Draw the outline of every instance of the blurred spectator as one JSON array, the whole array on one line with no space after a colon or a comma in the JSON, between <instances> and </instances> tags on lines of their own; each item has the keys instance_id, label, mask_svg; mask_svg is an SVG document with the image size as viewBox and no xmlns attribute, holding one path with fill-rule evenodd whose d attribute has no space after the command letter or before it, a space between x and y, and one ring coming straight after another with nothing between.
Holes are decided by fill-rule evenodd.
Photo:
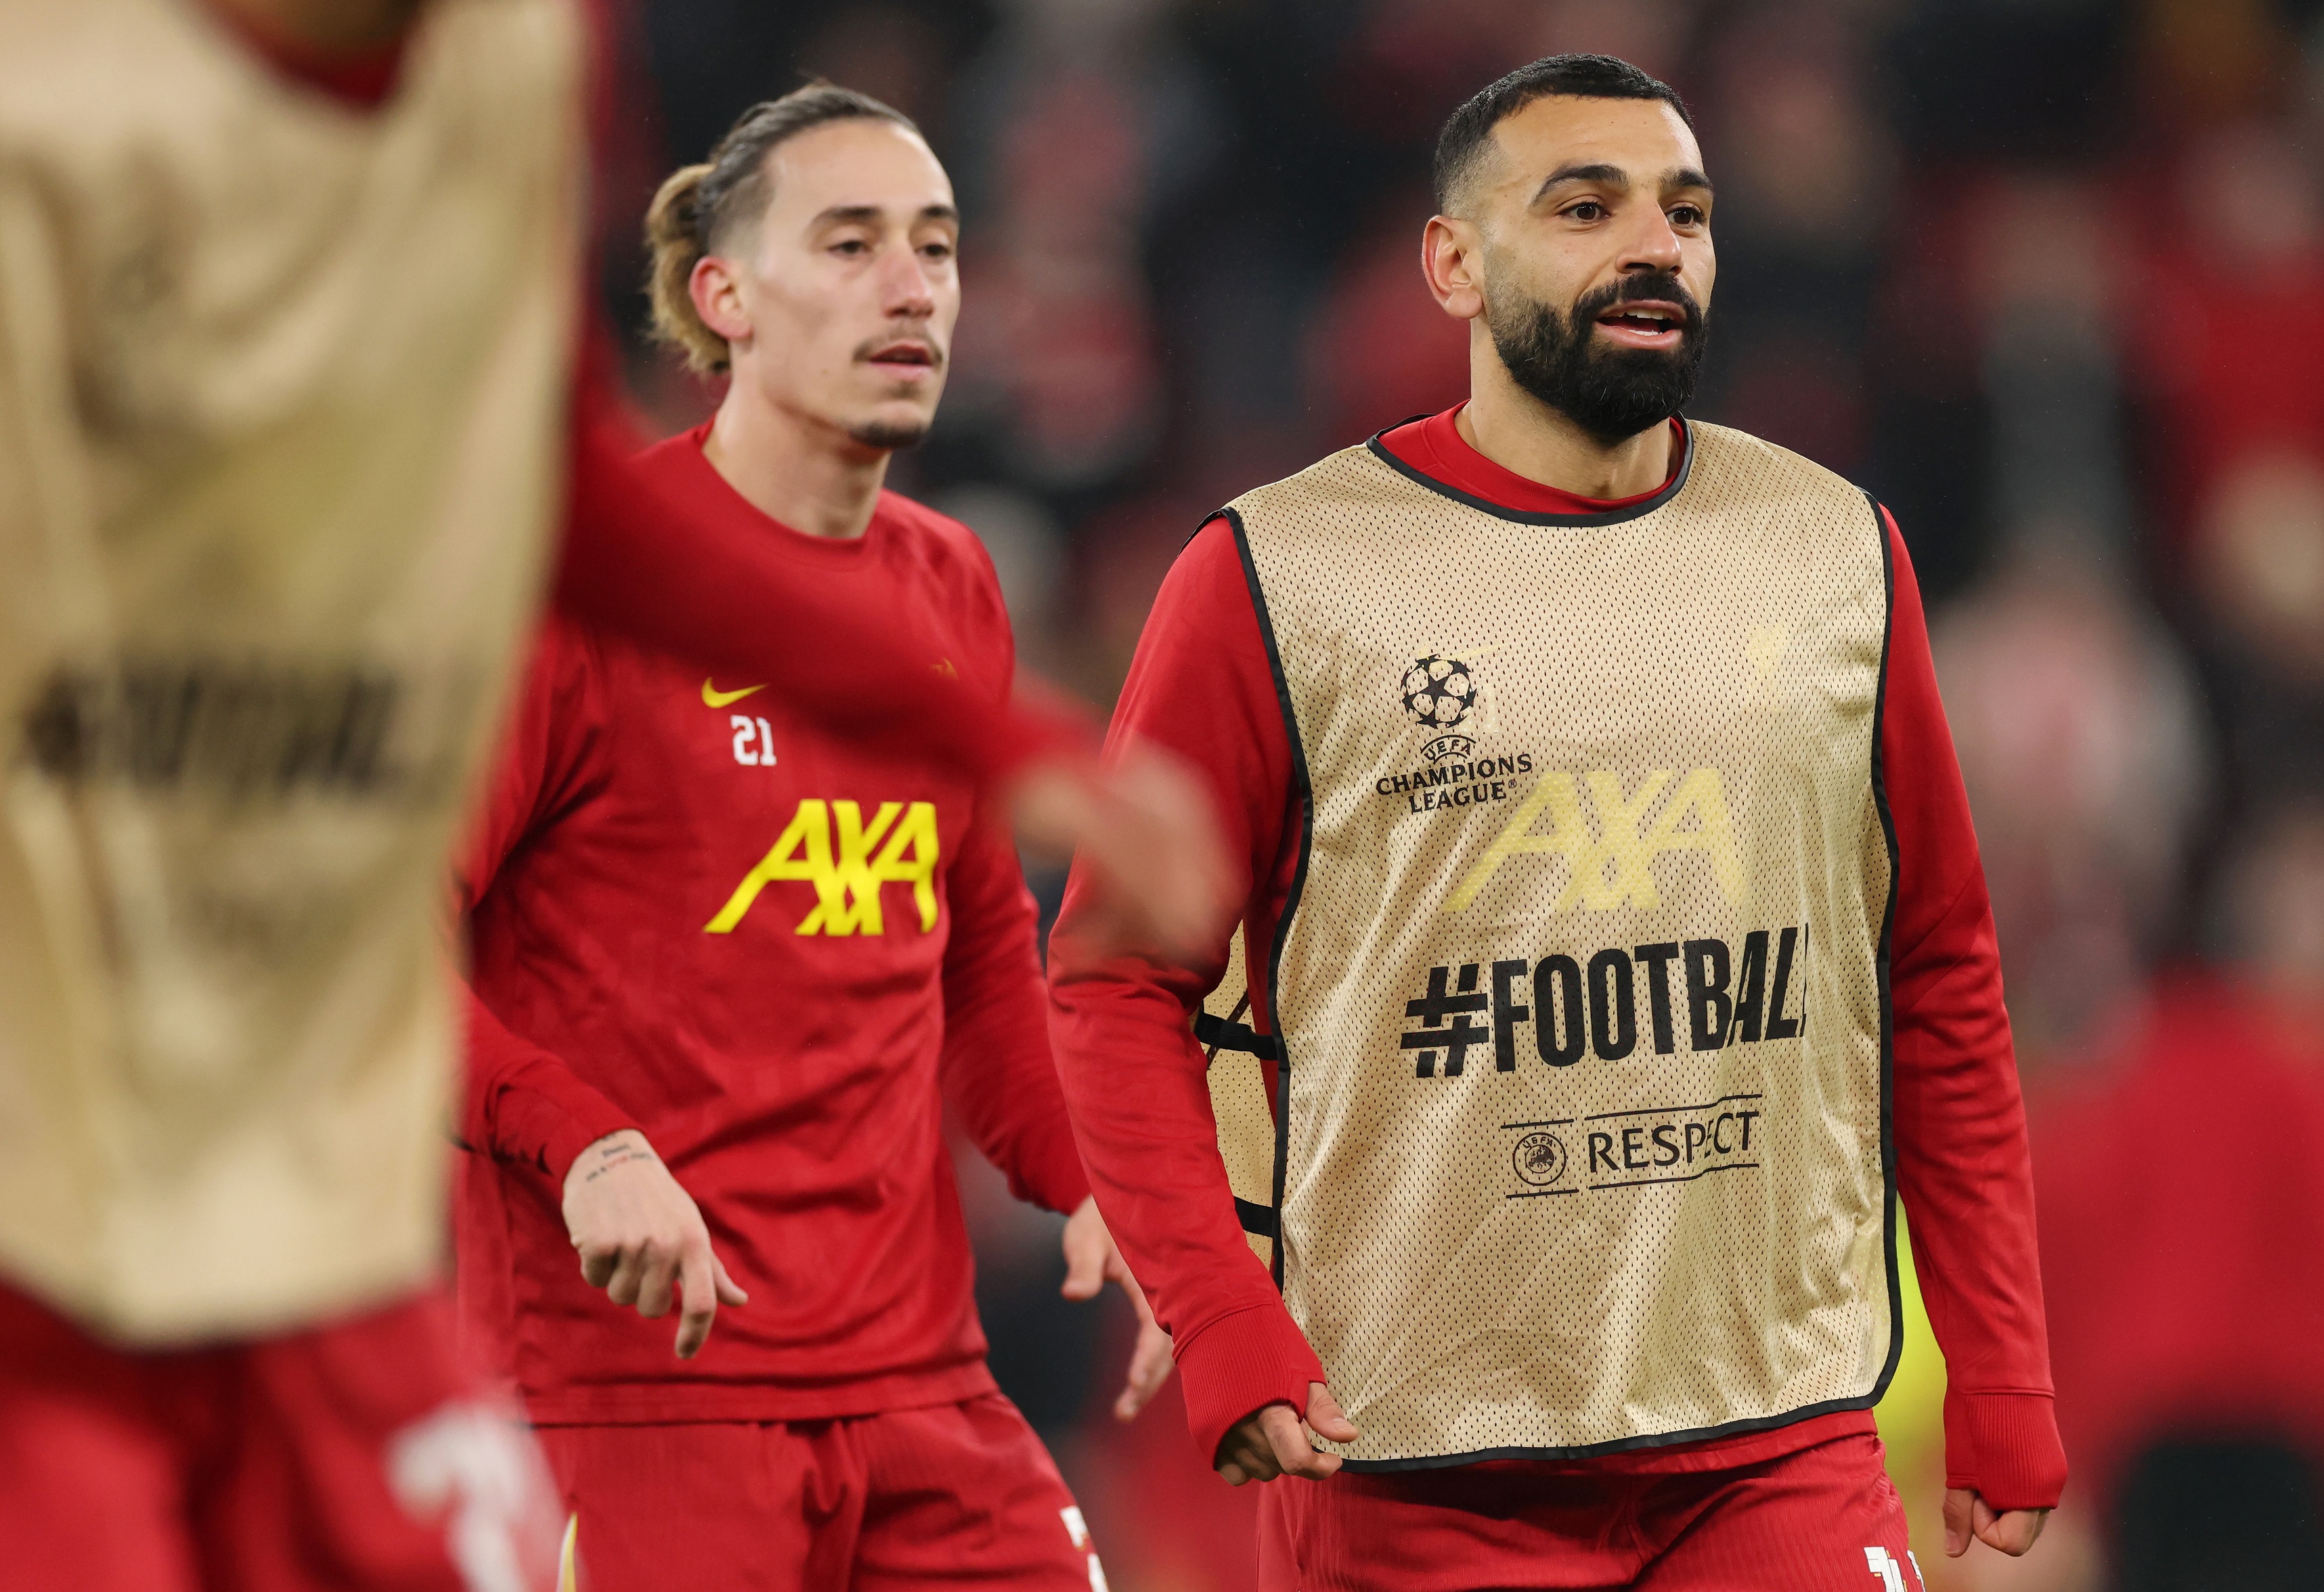
<instances>
[{"instance_id":1,"label":"blurred spectator","mask_svg":"<svg viewBox=\"0 0 2324 1592\"><path fill-rule=\"evenodd\" d=\"M1703 136L1720 193L1716 219L1720 254L1704 414L1795 449L1835 470L1852 474L1862 463L1868 442L1864 365L1868 319L1893 176L1894 151L1867 104L1862 39L1834 6L1763 10L1729 31L1720 42L1703 117Z\"/></svg>"},{"instance_id":2,"label":"blurred spectator","mask_svg":"<svg viewBox=\"0 0 2324 1592\"><path fill-rule=\"evenodd\" d=\"M1080 488L1118 478L1141 460L1158 435L1163 382L1143 255L1145 228L1174 191L1198 179L1216 148L1208 87L1165 36L1157 0L1012 0L999 34L962 78L954 123L956 167L971 230L964 255L964 284L976 308L959 332L957 403L982 422L994 445L1021 474L1051 489Z\"/></svg>"},{"instance_id":3,"label":"blurred spectator","mask_svg":"<svg viewBox=\"0 0 2324 1592\"><path fill-rule=\"evenodd\" d=\"M2221 473L2200 514L2190 561L2215 695L2220 705L2232 787L2244 803L2262 805L2324 793L2324 456L2311 453L2252 452Z\"/></svg>"},{"instance_id":4,"label":"blurred spectator","mask_svg":"<svg viewBox=\"0 0 2324 1592\"><path fill-rule=\"evenodd\" d=\"M2076 1468L2077 1504L2111 1521L2113 1561L2122 1587L2312 1587L2324 1556L2324 1495L2317 1486L2324 1449L2324 1163L2315 1153L2324 1118L2324 812L2290 807L2258 827L2231 858L2221 896L2222 971L2181 971L2160 979L2093 1039L2084 1065L2052 1073L2033 1094L2035 1161L2061 1421Z\"/></svg>"},{"instance_id":5,"label":"blurred spectator","mask_svg":"<svg viewBox=\"0 0 2324 1592\"><path fill-rule=\"evenodd\" d=\"M1328 286L1309 328L1306 361L1320 449L1350 446L1416 414L1434 413L1466 399L1469 388L1469 327L1439 308L1421 280L1420 228L1430 210L1425 190L1399 193L1379 208L1371 225L1352 242Z\"/></svg>"},{"instance_id":6,"label":"blurred spectator","mask_svg":"<svg viewBox=\"0 0 2324 1592\"><path fill-rule=\"evenodd\" d=\"M2091 542L2059 537L2022 544L1988 588L1937 619L1932 640L1993 897L2021 1068L2072 1050L2135 995L2178 892L2185 829L2202 794L2200 733L2190 680L2163 632L2123 600L2113 562Z\"/></svg>"},{"instance_id":7,"label":"blurred spectator","mask_svg":"<svg viewBox=\"0 0 2324 1592\"><path fill-rule=\"evenodd\" d=\"M2314 161L2283 129L2245 122L2205 135L2176 162L2175 182L2159 193L2151 180L2131 184L2160 202L2165 218L2151 236L2132 317L2139 387L2158 447L2152 472L2164 523L2179 539L2200 529L2200 508L2225 476L2255 455L2324 456L2324 221Z\"/></svg>"}]
</instances>

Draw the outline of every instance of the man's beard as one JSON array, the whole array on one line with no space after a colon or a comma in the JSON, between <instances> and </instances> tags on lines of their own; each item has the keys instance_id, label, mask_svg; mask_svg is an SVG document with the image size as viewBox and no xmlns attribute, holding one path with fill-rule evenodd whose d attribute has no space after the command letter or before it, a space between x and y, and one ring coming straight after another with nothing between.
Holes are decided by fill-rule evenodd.
<instances>
[{"instance_id":1,"label":"man's beard","mask_svg":"<svg viewBox=\"0 0 2324 1592\"><path fill-rule=\"evenodd\" d=\"M1627 277L1581 296L1568 317L1545 303L1486 292L1485 320L1500 358L1519 387L1602 442L1611 443L1634 436L1678 414L1692 396L1703 356L1706 318L1699 305L1673 275ZM1647 349L1592 347L1597 317L1617 302L1659 299L1679 306L1686 317L1677 348L1668 353Z\"/></svg>"},{"instance_id":2,"label":"man's beard","mask_svg":"<svg viewBox=\"0 0 2324 1592\"><path fill-rule=\"evenodd\" d=\"M892 451L912 447L923 441L931 428L927 422L894 424L873 421L850 428L848 434L853 440L862 446L887 451Z\"/></svg>"}]
</instances>

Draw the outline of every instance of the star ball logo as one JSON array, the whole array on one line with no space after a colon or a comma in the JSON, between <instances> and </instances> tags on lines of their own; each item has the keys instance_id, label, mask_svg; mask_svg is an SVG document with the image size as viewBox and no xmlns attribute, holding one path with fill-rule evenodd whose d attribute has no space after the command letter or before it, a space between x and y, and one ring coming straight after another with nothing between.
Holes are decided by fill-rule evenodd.
<instances>
[{"instance_id":1,"label":"star ball logo","mask_svg":"<svg viewBox=\"0 0 2324 1592\"><path fill-rule=\"evenodd\" d=\"M1465 661L1438 654L1417 658L1400 678L1401 704L1415 722L1425 729L1445 732L1422 750L1432 762L1448 754L1466 754L1475 744L1468 736L1448 733L1469 719L1477 701L1478 685L1473 669Z\"/></svg>"},{"instance_id":2,"label":"star ball logo","mask_svg":"<svg viewBox=\"0 0 2324 1592\"><path fill-rule=\"evenodd\" d=\"M1459 660L1434 655L1416 659L1402 679L1402 703L1406 712L1423 727L1448 731L1466 720L1474 704L1477 686L1471 667Z\"/></svg>"}]
</instances>

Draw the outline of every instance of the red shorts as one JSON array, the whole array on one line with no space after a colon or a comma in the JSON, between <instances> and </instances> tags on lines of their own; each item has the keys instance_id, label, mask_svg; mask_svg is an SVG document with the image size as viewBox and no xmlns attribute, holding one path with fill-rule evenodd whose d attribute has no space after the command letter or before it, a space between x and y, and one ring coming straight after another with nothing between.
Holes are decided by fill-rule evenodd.
<instances>
[{"instance_id":1,"label":"red shorts","mask_svg":"<svg viewBox=\"0 0 2324 1592\"><path fill-rule=\"evenodd\" d=\"M1482 1466L1434 1471L1343 1473L1320 1484L1286 1478L1267 1485L1260 1507L1260 1592L1476 1592L1489 1588L1627 1588L1645 1592L1923 1592L1917 1564L1908 1552L1905 1514L1886 1474L1878 1439L1857 1433L1746 1468L1687 1473L1627 1468L1621 1457L1588 1464Z\"/></svg>"},{"instance_id":2,"label":"red shorts","mask_svg":"<svg viewBox=\"0 0 2324 1592\"><path fill-rule=\"evenodd\" d=\"M0 1587L97 1592L536 1592L553 1584L558 1520L538 1456L507 1411L474 1402L453 1354L450 1302L433 1294L333 1324L247 1342L163 1352L111 1348L31 1298L0 1285Z\"/></svg>"},{"instance_id":3,"label":"red shorts","mask_svg":"<svg viewBox=\"0 0 2324 1592\"><path fill-rule=\"evenodd\" d=\"M722 1592L872 1592L943 1585L1061 1592L1104 1592L1104 1578L1079 1511L1040 1440L1006 1397L991 1393L959 1403L803 1422L542 1427L538 1432L575 1518L579 1592L664 1592L668 1587L717 1587Z\"/></svg>"}]
</instances>

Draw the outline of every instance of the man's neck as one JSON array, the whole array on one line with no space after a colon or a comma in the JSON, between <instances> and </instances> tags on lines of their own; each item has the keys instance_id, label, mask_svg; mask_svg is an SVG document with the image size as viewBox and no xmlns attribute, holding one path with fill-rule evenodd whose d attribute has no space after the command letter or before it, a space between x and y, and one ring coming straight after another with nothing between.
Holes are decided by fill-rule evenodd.
<instances>
[{"instance_id":1,"label":"man's neck","mask_svg":"<svg viewBox=\"0 0 2324 1592\"><path fill-rule=\"evenodd\" d=\"M784 411L749 392L738 380L719 409L704 446L704 456L722 478L755 508L784 525L808 535L840 540L862 538L872 520L891 454L862 445L836 428Z\"/></svg>"},{"instance_id":2,"label":"man's neck","mask_svg":"<svg viewBox=\"0 0 2324 1592\"><path fill-rule=\"evenodd\" d=\"M1523 477L1584 498L1609 500L1630 498L1655 491L1667 481L1673 464L1674 428L1664 422L1612 443L1604 442L1516 384L1497 356L1472 358L1472 396L1454 421L1463 439L1486 458Z\"/></svg>"}]
</instances>

